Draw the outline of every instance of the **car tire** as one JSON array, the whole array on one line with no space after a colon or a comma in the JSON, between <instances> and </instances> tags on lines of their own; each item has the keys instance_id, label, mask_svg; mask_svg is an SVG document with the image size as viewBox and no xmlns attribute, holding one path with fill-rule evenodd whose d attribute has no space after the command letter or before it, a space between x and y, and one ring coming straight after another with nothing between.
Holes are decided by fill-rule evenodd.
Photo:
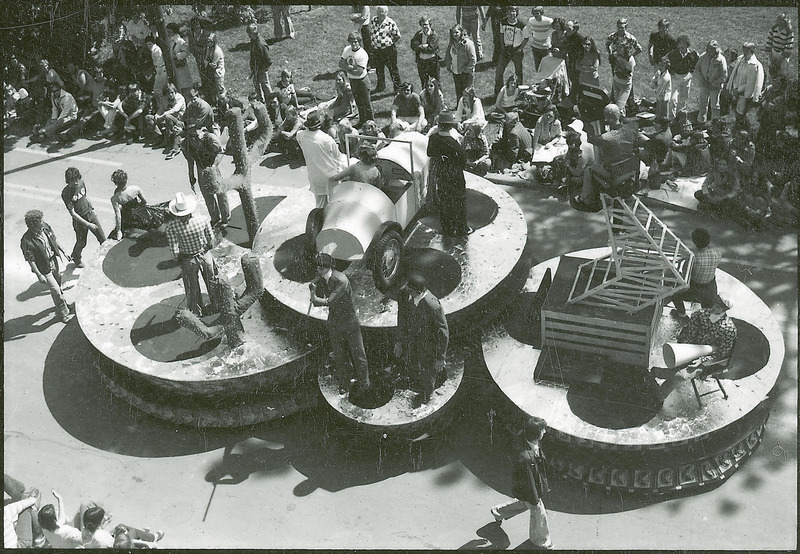
<instances>
[{"instance_id":1,"label":"car tire","mask_svg":"<svg viewBox=\"0 0 800 554\"><path fill-rule=\"evenodd\" d=\"M399 232L392 230L387 230L380 238L374 247L371 263L371 267L376 288L381 292L384 293L397 283L400 277L403 251L403 242Z\"/></svg>"},{"instance_id":2,"label":"car tire","mask_svg":"<svg viewBox=\"0 0 800 554\"><path fill-rule=\"evenodd\" d=\"M305 233L307 241L307 252L313 257L316 253L316 239L323 225L323 208L313 208L307 218Z\"/></svg>"}]
</instances>

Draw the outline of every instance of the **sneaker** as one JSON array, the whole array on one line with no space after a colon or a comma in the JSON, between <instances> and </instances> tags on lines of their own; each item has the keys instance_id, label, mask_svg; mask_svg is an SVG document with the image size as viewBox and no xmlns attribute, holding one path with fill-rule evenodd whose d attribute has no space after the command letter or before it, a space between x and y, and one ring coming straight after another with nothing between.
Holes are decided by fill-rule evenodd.
<instances>
[{"instance_id":1,"label":"sneaker","mask_svg":"<svg viewBox=\"0 0 800 554\"><path fill-rule=\"evenodd\" d=\"M491 508L490 512L492 516L493 516L496 523L501 524L502 524L503 518L496 509L497 508Z\"/></svg>"},{"instance_id":2,"label":"sneaker","mask_svg":"<svg viewBox=\"0 0 800 554\"><path fill-rule=\"evenodd\" d=\"M65 324L69 323L71 320L73 316L72 314L68 314L60 317L60 321Z\"/></svg>"},{"instance_id":3,"label":"sneaker","mask_svg":"<svg viewBox=\"0 0 800 554\"><path fill-rule=\"evenodd\" d=\"M166 156L166 160L170 160L177 156L180 152L179 150L172 150L174 151L170 151Z\"/></svg>"}]
</instances>

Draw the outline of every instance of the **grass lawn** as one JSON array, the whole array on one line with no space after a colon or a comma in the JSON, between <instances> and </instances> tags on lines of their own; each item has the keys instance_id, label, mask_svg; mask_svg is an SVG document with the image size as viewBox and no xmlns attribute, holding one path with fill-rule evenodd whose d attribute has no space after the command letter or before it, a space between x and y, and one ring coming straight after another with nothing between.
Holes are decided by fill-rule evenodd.
<instances>
[{"instance_id":1,"label":"grass lawn","mask_svg":"<svg viewBox=\"0 0 800 554\"><path fill-rule=\"evenodd\" d=\"M708 40L717 39L723 48L734 47L740 51L742 42L753 41L758 46L757 57L766 65L767 53L763 51L769 31L778 14L795 9L757 6L749 7L574 7L546 7L546 15L580 21L582 33L595 39L602 50L606 35L616 30L615 21L621 17L628 17L629 28L646 50L650 32L656 31L656 22L663 17L670 19L672 36L687 34L694 49L702 53ZM349 19L350 5L320 6L296 5L291 9L297 39L279 41L271 46L273 64L270 76L273 83L277 81L281 68L291 68L296 86L310 86L321 98L333 97L333 74L338 68L338 60L352 26ZM397 50L401 78L415 84L415 89L419 90L418 76L410 39L418 29L418 19L423 13L428 15L445 48L449 29L455 22L455 6L392 6L388 15L398 23L402 36ZM218 39L225 53L226 85L231 94L244 99L253 86L249 79L249 53L246 47L247 37L243 24L218 30ZM637 66L634 72L634 91L636 95L652 98L650 79L653 72L645 52L637 57ZM480 63L475 78L475 86L487 109L493 101L495 67ZM386 92L373 97L373 104L379 124L386 123L393 94ZM441 71L446 103L453 108L456 102L452 78L443 66ZM175 6L167 21L184 22L194 15L188 6ZM267 17L261 24L263 37L272 38L272 23L267 7L256 10ZM600 70L602 85L610 92L611 78L608 60L603 60ZM492 48L491 29L482 33L485 60L491 60ZM524 75L532 75L532 57L528 48L524 61ZM530 6L520 7L520 18L530 18ZM796 66L796 43L791 62ZM506 77L513 71L513 64L508 65ZM373 88L376 79L371 75Z\"/></svg>"}]
</instances>

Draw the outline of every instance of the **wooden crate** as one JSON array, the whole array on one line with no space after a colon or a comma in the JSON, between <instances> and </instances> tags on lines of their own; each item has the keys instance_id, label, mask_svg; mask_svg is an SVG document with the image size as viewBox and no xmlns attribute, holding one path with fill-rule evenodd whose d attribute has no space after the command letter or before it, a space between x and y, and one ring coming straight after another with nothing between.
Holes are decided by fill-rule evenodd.
<instances>
[{"instance_id":1,"label":"wooden crate","mask_svg":"<svg viewBox=\"0 0 800 554\"><path fill-rule=\"evenodd\" d=\"M661 314L661 302L631 314L603 306L579 304L566 304L577 271L584 259L562 256L542 312L542 334L544 346L603 355L613 361L644 367L648 366L652 338Z\"/></svg>"}]
</instances>

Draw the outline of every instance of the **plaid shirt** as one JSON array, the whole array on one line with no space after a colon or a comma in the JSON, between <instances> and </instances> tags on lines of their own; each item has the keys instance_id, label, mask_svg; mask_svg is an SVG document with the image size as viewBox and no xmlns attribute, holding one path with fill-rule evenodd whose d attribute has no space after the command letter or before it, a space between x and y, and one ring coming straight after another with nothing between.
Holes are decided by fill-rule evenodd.
<instances>
[{"instance_id":1,"label":"plaid shirt","mask_svg":"<svg viewBox=\"0 0 800 554\"><path fill-rule=\"evenodd\" d=\"M181 221L181 219L176 219L169 222L166 227L166 234L169 242L173 257L177 259L181 256L190 257L203 253L211 249L213 245L213 232L209 220L203 216L194 215L186 221Z\"/></svg>"},{"instance_id":2,"label":"plaid shirt","mask_svg":"<svg viewBox=\"0 0 800 554\"><path fill-rule=\"evenodd\" d=\"M695 255L695 259L691 274L691 282L702 285L710 283L715 278L715 272L722 256L721 251L715 247L711 246L698 250Z\"/></svg>"},{"instance_id":3,"label":"plaid shirt","mask_svg":"<svg viewBox=\"0 0 800 554\"><path fill-rule=\"evenodd\" d=\"M377 17L372 18L369 28L372 47L377 50L384 49L393 46L401 37L399 28L395 22L387 16L380 24Z\"/></svg>"},{"instance_id":4,"label":"plaid shirt","mask_svg":"<svg viewBox=\"0 0 800 554\"><path fill-rule=\"evenodd\" d=\"M737 330L732 320L725 313L716 323L710 320L711 309L702 309L693 313L687 326L682 329L678 338L678 342L692 344L707 344L718 348L711 354L700 358L700 363L724 359L731 355L737 335Z\"/></svg>"},{"instance_id":5,"label":"plaid shirt","mask_svg":"<svg viewBox=\"0 0 800 554\"><path fill-rule=\"evenodd\" d=\"M620 45L626 45L631 56L636 56L643 51L643 49L634 35L633 35L626 30L623 36L621 36L616 32L609 35L606 40L606 45L607 49L610 47L612 53L615 52Z\"/></svg>"}]
</instances>

